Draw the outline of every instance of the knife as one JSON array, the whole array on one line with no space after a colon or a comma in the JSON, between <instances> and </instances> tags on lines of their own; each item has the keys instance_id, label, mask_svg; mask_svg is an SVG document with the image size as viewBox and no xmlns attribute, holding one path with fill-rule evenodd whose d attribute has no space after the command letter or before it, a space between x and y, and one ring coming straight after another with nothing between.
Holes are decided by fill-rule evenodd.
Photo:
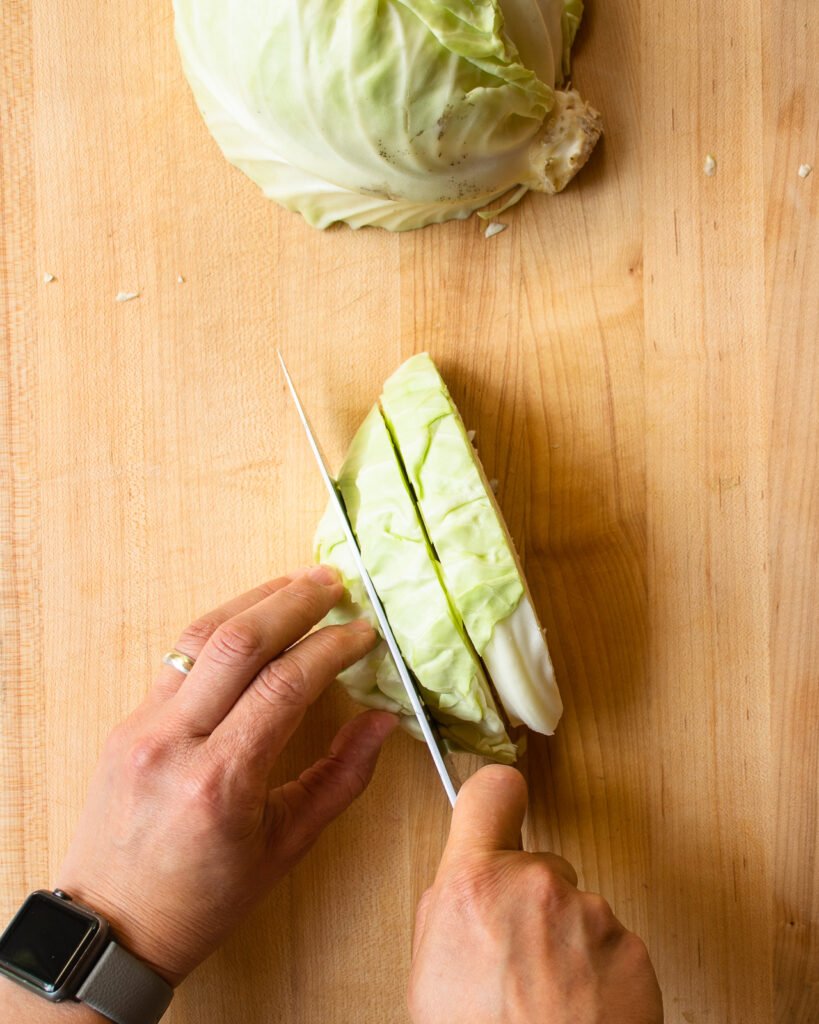
<instances>
[{"instance_id":1,"label":"knife","mask_svg":"<svg viewBox=\"0 0 819 1024\"><path fill-rule=\"evenodd\" d=\"M381 601L365 565L342 499L335 482L329 472L320 448L281 352L277 352L281 367L306 436L348 544L350 552L370 601L381 632L406 692L409 701L450 803L453 807L457 798L458 779L446 763L447 748L436 723L431 717L421 694L403 657Z\"/></svg>"}]
</instances>

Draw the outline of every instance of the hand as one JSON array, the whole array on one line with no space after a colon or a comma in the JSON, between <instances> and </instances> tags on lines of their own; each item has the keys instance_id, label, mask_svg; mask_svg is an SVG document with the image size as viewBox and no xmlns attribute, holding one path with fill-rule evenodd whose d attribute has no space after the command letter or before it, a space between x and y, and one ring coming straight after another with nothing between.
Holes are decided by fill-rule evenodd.
<instances>
[{"instance_id":1,"label":"hand","mask_svg":"<svg viewBox=\"0 0 819 1024\"><path fill-rule=\"evenodd\" d=\"M554 854L519 852L520 832L527 801L525 781L517 770L496 765L483 768L461 788L454 811L450 836L434 885L424 895L418 908L408 1000L412 1018L418 1024L653 1024L663 1022L662 996L644 944L620 924L602 897L576 889L577 876L569 863Z\"/></svg>"},{"instance_id":2,"label":"hand","mask_svg":"<svg viewBox=\"0 0 819 1024\"><path fill-rule=\"evenodd\" d=\"M322 569L287 575L233 600L188 627L176 647L197 661L188 677L164 664L149 697L108 739L73 841L55 882L58 887L109 918L118 941L175 985L215 948L265 892L303 856L326 826L364 790L373 772L380 746L398 720L391 714L372 711L360 714L339 731L328 756L282 787L270 789L271 769L307 710L339 672L363 656L376 643L376 633L364 622L324 628L300 640L342 596L343 589L332 570Z\"/></svg>"}]
</instances>

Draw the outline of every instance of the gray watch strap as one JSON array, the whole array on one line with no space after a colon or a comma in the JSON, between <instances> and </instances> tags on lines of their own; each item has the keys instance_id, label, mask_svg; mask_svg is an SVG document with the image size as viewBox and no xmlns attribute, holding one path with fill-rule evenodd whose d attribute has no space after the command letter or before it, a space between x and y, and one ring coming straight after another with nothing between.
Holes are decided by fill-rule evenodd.
<instances>
[{"instance_id":1,"label":"gray watch strap","mask_svg":"<svg viewBox=\"0 0 819 1024\"><path fill-rule=\"evenodd\" d=\"M107 946L92 970L77 991L76 998L117 1024L157 1024L170 1003L173 995L173 989L168 983L148 967L112 940Z\"/></svg>"}]
</instances>

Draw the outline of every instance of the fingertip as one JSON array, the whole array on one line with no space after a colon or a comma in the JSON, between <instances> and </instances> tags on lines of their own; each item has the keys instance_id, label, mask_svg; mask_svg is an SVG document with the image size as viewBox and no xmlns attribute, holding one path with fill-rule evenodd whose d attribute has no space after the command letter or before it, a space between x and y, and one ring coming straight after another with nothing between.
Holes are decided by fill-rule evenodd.
<instances>
[{"instance_id":1,"label":"fingertip","mask_svg":"<svg viewBox=\"0 0 819 1024\"><path fill-rule=\"evenodd\" d=\"M520 848L520 832L526 809L528 796L526 783L520 772L512 767L493 764L481 768L462 785L457 797L450 836L451 844L455 851L468 847L486 850L512 850Z\"/></svg>"},{"instance_id":2,"label":"fingertip","mask_svg":"<svg viewBox=\"0 0 819 1024\"><path fill-rule=\"evenodd\" d=\"M345 649L345 667L367 654L375 647L379 640L379 635L371 624L365 619L356 619L356 620L335 626L326 627L335 635Z\"/></svg>"},{"instance_id":3,"label":"fingertip","mask_svg":"<svg viewBox=\"0 0 819 1024\"><path fill-rule=\"evenodd\" d=\"M399 718L395 713L378 710L372 710L364 713L362 717L366 718L368 731L382 743L388 738L397 727L399 723Z\"/></svg>"},{"instance_id":4,"label":"fingertip","mask_svg":"<svg viewBox=\"0 0 819 1024\"><path fill-rule=\"evenodd\" d=\"M524 805L528 802L528 788L525 778L519 770L509 765L495 764L489 764L482 767L469 778L461 788L461 792L471 789L489 790L496 799L523 801Z\"/></svg>"},{"instance_id":5,"label":"fingertip","mask_svg":"<svg viewBox=\"0 0 819 1024\"><path fill-rule=\"evenodd\" d=\"M349 623L347 628L351 631L358 634L369 637L370 636L374 639L377 635L376 631L371 623L366 619L361 618L353 620Z\"/></svg>"},{"instance_id":6,"label":"fingertip","mask_svg":"<svg viewBox=\"0 0 819 1024\"><path fill-rule=\"evenodd\" d=\"M372 709L360 713L345 724L339 732L333 745L333 754L339 754L346 750L354 756L366 759L379 750L388 737L398 725L398 716L384 711Z\"/></svg>"},{"instance_id":7,"label":"fingertip","mask_svg":"<svg viewBox=\"0 0 819 1024\"><path fill-rule=\"evenodd\" d=\"M340 577L338 572L334 567L327 565L321 564L311 568L307 573L307 577L312 581L317 583L322 586L331 587L340 584Z\"/></svg>"}]
</instances>

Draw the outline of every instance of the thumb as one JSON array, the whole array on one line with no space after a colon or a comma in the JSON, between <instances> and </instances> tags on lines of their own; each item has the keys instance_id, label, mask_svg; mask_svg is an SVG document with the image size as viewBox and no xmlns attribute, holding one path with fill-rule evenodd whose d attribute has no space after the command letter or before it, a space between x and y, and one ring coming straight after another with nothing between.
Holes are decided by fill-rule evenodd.
<instances>
[{"instance_id":1,"label":"thumb","mask_svg":"<svg viewBox=\"0 0 819 1024\"><path fill-rule=\"evenodd\" d=\"M489 765L482 768L464 783L457 796L449 837L444 855L445 862L458 858L466 853L508 850L519 850L521 846L520 834L527 804L527 789L525 780L517 769L500 765Z\"/></svg>"},{"instance_id":2,"label":"thumb","mask_svg":"<svg viewBox=\"0 0 819 1024\"><path fill-rule=\"evenodd\" d=\"M317 839L325 827L345 810L364 790L371 780L381 747L398 723L398 717L390 713L372 710L358 715L342 727L334 739L328 754L303 772L298 779L288 783L274 794L273 798L288 810L289 825L286 843L293 857L300 857Z\"/></svg>"}]
</instances>

